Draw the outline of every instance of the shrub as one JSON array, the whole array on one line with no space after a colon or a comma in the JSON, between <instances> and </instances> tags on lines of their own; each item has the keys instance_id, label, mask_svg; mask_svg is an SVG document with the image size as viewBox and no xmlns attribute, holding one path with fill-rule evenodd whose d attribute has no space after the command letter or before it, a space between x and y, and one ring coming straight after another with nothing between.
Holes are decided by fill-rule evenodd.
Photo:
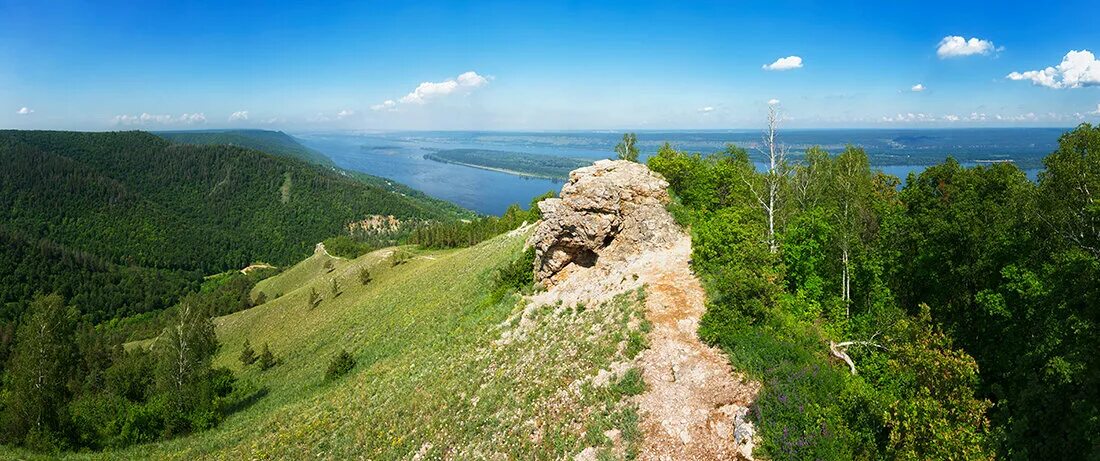
<instances>
[{"instance_id":1,"label":"shrub","mask_svg":"<svg viewBox=\"0 0 1100 461\"><path fill-rule=\"evenodd\" d=\"M326 381L331 381L346 374L354 368L355 364L355 359L345 350L341 350L341 352L335 355L330 362L326 371L325 378Z\"/></svg>"},{"instance_id":2,"label":"shrub","mask_svg":"<svg viewBox=\"0 0 1100 461\"><path fill-rule=\"evenodd\" d=\"M494 279L494 287L498 290L520 290L530 287L534 282L534 248L530 247L520 257L497 270Z\"/></svg>"},{"instance_id":3,"label":"shrub","mask_svg":"<svg viewBox=\"0 0 1100 461\"><path fill-rule=\"evenodd\" d=\"M317 292L315 288L311 288L309 298L309 308L311 309L317 306L322 300Z\"/></svg>"},{"instance_id":4,"label":"shrub","mask_svg":"<svg viewBox=\"0 0 1100 461\"><path fill-rule=\"evenodd\" d=\"M360 242L350 236L342 235L324 240L326 251L333 255L350 259L354 259L375 249L375 246L370 243L364 242Z\"/></svg>"},{"instance_id":5,"label":"shrub","mask_svg":"<svg viewBox=\"0 0 1100 461\"><path fill-rule=\"evenodd\" d=\"M365 268L362 268L359 273L359 280L362 285L367 285L373 280L371 275L369 269Z\"/></svg>"},{"instance_id":6,"label":"shrub","mask_svg":"<svg viewBox=\"0 0 1100 461\"><path fill-rule=\"evenodd\" d=\"M403 264L412 258L412 254L408 250L402 249L396 249L393 253L391 257L391 262L392 266L397 266Z\"/></svg>"}]
</instances>

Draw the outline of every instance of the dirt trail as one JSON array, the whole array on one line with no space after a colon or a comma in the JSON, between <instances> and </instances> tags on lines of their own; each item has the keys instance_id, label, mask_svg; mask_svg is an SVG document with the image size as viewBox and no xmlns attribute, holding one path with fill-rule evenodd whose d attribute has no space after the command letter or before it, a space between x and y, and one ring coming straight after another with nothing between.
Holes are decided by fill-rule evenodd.
<instances>
[{"instance_id":1,"label":"dirt trail","mask_svg":"<svg viewBox=\"0 0 1100 461\"><path fill-rule=\"evenodd\" d=\"M322 254L330 258L335 259L346 259L341 257L330 254L325 247L324 242L318 242L315 247L315 254Z\"/></svg>"},{"instance_id":2,"label":"dirt trail","mask_svg":"<svg viewBox=\"0 0 1100 461\"><path fill-rule=\"evenodd\" d=\"M243 274L247 274L253 271L263 269L275 269L276 267L269 264L263 263L257 263L247 266L239 271Z\"/></svg>"},{"instance_id":3,"label":"dirt trail","mask_svg":"<svg viewBox=\"0 0 1100 461\"><path fill-rule=\"evenodd\" d=\"M751 424L741 423L760 386L734 373L724 353L702 343L697 336L698 323L705 310L703 288L689 267L691 248L690 237L684 235L671 250L663 253L662 261L641 274L647 288L646 311L653 328L649 335L650 347L638 357L648 390L637 398L642 418L641 426L644 436L640 460L720 460L745 458L744 453L751 454L753 440Z\"/></svg>"}]
</instances>

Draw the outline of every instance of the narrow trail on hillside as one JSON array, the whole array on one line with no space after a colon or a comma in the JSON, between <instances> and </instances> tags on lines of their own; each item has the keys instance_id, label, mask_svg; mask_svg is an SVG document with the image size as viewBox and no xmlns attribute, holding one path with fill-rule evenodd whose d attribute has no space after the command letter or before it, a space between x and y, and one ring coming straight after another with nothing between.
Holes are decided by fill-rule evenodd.
<instances>
[{"instance_id":1,"label":"narrow trail on hillside","mask_svg":"<svg viewBox=\"0 0 1100 461\"><path fill-rule=\"evenodd\" d=\"M335 259L347 259L342 257L331 255L327 250L323 242L320 242L315 245L315 254L322 254L330 258Z\"/></svg>"},{"instance_id":2,"label":"narrow trail on hillside","mask_svg":"<svg viewBox=\"0 0 1100 461\"><path fill-rule=\"evenodd\" d=\"M751 458L754 431L746 416L749 407L755 399L760 386L733 371L726 356L720 351L702 343L697 336L699 321L705 310L705 292L690 267L691 239L684 234L669 251L663 252L661 261L642 273L641 280L646 286L646 316L653 326L649 335L650 347L637 358L648 388L637 400L642 418L641 427L644 435L640 460L722 460Z\"/></svg>"},{"instance_id":3,"label":"narrow trail on hillside","mask_svg":"<svg viewBox=\"0 0 1100 461\"><path fill-rule=\"evenodd\" d=\"M625 291L645 287L645 317L652 327L648 334L648 348L635 357L633 366L640 369L647 389L633 398L639 412L642 437L639 459L645 460L709 460L751 459L756 434L746 415L761 386L732 371L728 358L720 351L703 344L696 333L705 309L705 292L690 266L692 239L676 222L668 210L668 181L643 165L632 162L604 160L573 171L559 198L544 199L537 204L542 218L528 242L535 248L535 279L550 289L530 297L535 305L598 305Z\"/></svg>"}]
</instances>

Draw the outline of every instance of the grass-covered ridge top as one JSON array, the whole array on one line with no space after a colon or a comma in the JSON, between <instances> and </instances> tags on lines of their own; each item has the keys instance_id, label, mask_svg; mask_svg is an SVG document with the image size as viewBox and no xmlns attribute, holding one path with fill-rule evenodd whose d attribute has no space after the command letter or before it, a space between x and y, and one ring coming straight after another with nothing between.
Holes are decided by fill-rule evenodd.
<instances>
[{"instance_id":1,"label":"grass-covered ridge top","mask_svg":"<svg viewBox=\"0 0 1100 461\"><path fill-rule=\"evenodd\" d=\"M432 152L424 155L425 159L502 172L522 176L539 177L553 179L567 179L571 170L590 165L594 160L547 155L482 149L447 149Z\"/></svg>"},{"instance_id":2,"label":"grass-covered ridge top","mask_svg":"<svg viewBox=\"0 0 1100 461\"><path fill-rule=\"evenodd\" d=\"M628 397L643 389L636 372L609 383L592 382L598 372L638 351L621 345L632 341L630 330L641 323L642 303L636 292L629 292L605 304L579 309L548 305L531 314L536 321L522 327L514 321L524 309L511 289L499 290L499 286L514 286L509 266L528 266L522 250L526 235L518 232L499 236L466 249L435 251L387 248L354 259L332 258L319 253L257 286L253 293L265 292L267 303L214 320L221 347L213 365L228 367L243 381L268 389L266 394L213 429L172 440L100 453L66 453L73 459L279 459L367 457L373 459L405 459L420 453L427 460L451 454L461 459L493 457L555 459L570 457L588 447L622 458L637 448L636 413ZM257 351L266 343L280 362L269 370L243 366L239 360L246 339ZM325 381L327 365L343 350L349 351L355 363L348 374ZM523 330L507 343L498 341L504 332ZM311 291L319 292L320 302L312 309L308 304ZM372 273L365 285L358 275L365 269ZM339 296L330 289L334 278L338 282Z\"/></svg>"}]
</instances>

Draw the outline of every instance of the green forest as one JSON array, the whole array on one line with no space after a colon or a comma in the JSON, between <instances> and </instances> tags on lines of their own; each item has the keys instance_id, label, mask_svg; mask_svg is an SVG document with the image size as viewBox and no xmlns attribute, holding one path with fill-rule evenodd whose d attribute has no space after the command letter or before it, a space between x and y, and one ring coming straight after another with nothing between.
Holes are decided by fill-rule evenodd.
<instances>
[{"instance_id":1,"label":"green forest","mask_svg":"<svg viewBox=\"0 0 1100 461\"><path fill-rule=\"evenodd\" d=\"M734 366L764 383L754 411L768 457L775 459L1075 459L1100 457L1100 234L1100 206L1091 194L1100 188L1100 128L1085 124L1063 135L1035 184L1011 163L965 168L952 159L910 177L899 190L899 179L871 169L865 151L853 146L836 153L811 148L798 163L786 160L780 145L765 153L777 154L776 168L757 173L745 151L734 146L712 156L680 152L666 144L647 164L667 178L675 195L672 213L692 230L694 270L703 278L709 306L700 326L701 338L727 351Z\"/></svg>"},{"instance_id":2,"label":"green forest","mask_svg":"<svg viewBox=\"0 0 1100 461\"><path fill-rule=\"evenodd\" d=\"M674 198L668 209L692 234L692 265L707 290L707 310L698 329L701 339L726 351L734 368L764 383L751 415L762 435L758 454L774 459L1062 459L1100 456L1100 310L1100 209L1090 193L1100 187L1100 128L1085 124L1063 135L1036 183L1008 162L967 168L950 159L902 181L872 168L865 152L854 145L835 153L814 147L792 160L777 143L764 152L776 156L775 168L758 172L746 150L733 146L713 154L683 152L666 143L647 164L667 179ZM202 431L263 398L268 389L211 364L220 347L211 319L266 302L250 295L257 282L279 270L237 271L258 260L282 266L301 260L322 240L333 254L352 258L386 245L413 244L430 249L467 247L539 219L537 196L526 210L515 205L501 216L478 216L375 178L237 146L179 144L144 132L90 133L2 131L0 139L0 369L4 382L0 398L0 442L39 451L111 449ZM266 345L244 345L240 361L262 373L280 362ZM397 225L379 230L351 229L347 224L374 215L394 215ZM496 276L529 284L531 252ZM332 381L355 362L330 363ZM122 343L145 338L152 347L124 348ZM360 284L371 284L371 272L360 273ZM624 140L624 158L637 159Z\"/></svg>"},{"instance_id":3,"label":"green forest","mask_svg":"<svg viewBox=\"0 0 1100 461\"><path fill-rule=\"evenodd\" d=\"M380 178L335 170L246 148L222 145L200 146L175 144L145 132L93 133L0 131L0 264L0 352L6 355L16 322L36 293L56 293L76 308L82 320L94 323L163 310L176 304L181 295L197 289L204 275L239 269L252 262L288 265L311 253L316 243L346 232L346 224L373 215L392 215L401 220L448 220L473 214Z\"/></svg>"},{"instance_id":4,"label":"green forest","mask_svg":"<svg viewBox=\"0 0 1100 461\"><path fill-rule=\"evenodd\" d=\"M468 166L505 171L521 175L563 180L568 178L571 171L575 169L590 165L593 161L589 159L579 159L558 156L478 149L446 149L423 155L425 159L446 163L453 163Z\"/></svg>"},{"instance_id":5,"label":"green forest","mask_svg":"<svg viewBox=\"0 0 1100 461\"><path fill-rule=\"evenodd\" d=\"M272 155L293 158L320 165L333 167L334 163L325 155L302 145L295 138L280 131L272 131L252 129L240 130L198 130L153 132L158 136L175 143L198 145L226 145L242 147L256 150Z\"/></svg>"},{"instance_id":6,"label":"green forest","mask_svg":"<svg viewBox=\"0 0 1100 461\"><path fill-rule=\"evenodd\" d=\"M447 219L463 215L454 207L437 207L433 200L396 193L359 180L357 176L233 146L197 146L173 144L144 132L98 133L30 132L0 131L0 217L7 232L20 233L99 256L114 262L149 267L195 270L211 273L260 261L285 265L306 256L316 242L340 233L348 223L372 215L392 215L400 219Z\"/></svg>"},{"instance_id":7,"label":"green forest","mask_svg":"<svg viewBox=\"0 0 1100 461\"><path fill-rule=\"evenodd\" d=\"M207 428L262 396L265 390L249 382L238 382L228 370L212 367L210 362L219 347L211 319L265 302L250 296L253 285L278 269L254 270L244 274L237 270L255 261L288 266L311 253L316 242L353 235L347 224L373 216L391 216L408 227L475 217L472 213L385 179L337 169L302 154L304 147L283 133L248 130L237 132L192 132L155 135L143 132L93 133L0 131L0 327L0 372L4 377L0 411L4 443L49 451L111 448L152 441ZM123 342L156 337L151 348L123 349ZM277 364L277 358L267 350L256 363L265 370Z\"/></svg>"}]
</instances>

